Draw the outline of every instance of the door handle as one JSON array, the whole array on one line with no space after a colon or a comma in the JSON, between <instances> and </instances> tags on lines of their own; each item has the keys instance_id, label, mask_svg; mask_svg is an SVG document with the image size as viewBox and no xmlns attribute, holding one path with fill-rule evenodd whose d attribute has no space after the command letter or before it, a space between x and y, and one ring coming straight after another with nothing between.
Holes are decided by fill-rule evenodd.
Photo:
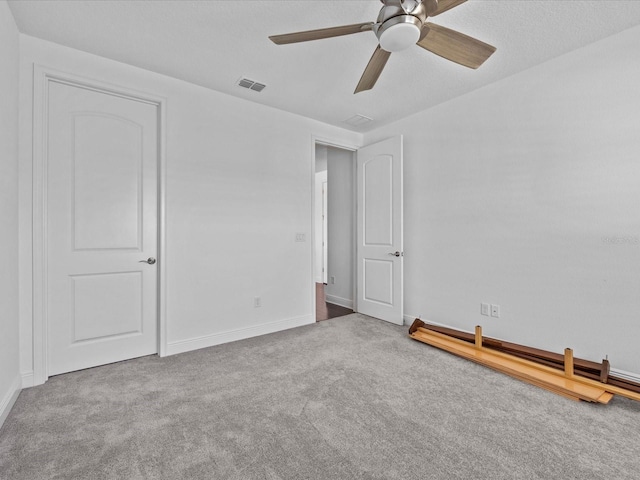
<instances>
[{"instance_id":1,"label":"door handle","mask_svg":"<svg viewBox=\"0 0 640 480\"><path fill-rule=\"evenodd\" d=\"M152 265L156 263L156 259L152 257L150 257L146 260L141 260L137 263L149 263L147 264Z\"/></svg>"},{"instance_id":2,"label":"door handle","mask_svg":"<svg viewBox=\"0 0 640 480\"><path fill-rule=\"evenodd\" d=\"M391 252L388 254L396 257L399 257L403 255L401 252L397 251L395 252Z\"/></svg>"}]
</instances>

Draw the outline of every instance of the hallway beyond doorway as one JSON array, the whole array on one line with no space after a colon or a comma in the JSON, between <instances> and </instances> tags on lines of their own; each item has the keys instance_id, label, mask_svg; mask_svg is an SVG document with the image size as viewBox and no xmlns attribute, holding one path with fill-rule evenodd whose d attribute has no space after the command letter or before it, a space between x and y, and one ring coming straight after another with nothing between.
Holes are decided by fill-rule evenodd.
<instances>
[{"instance_id":1,"label":"hallway beyond doorway","mask_svg":"<svg viewBox=\"0 0 640 480\"><path fill-rule=\"evenodd\" d=\"M325 295L324 284L320 283L316 283L316 321L322 321L354 313L351 309L330 303L327 303Z\"/></svg>"}]
</instances>

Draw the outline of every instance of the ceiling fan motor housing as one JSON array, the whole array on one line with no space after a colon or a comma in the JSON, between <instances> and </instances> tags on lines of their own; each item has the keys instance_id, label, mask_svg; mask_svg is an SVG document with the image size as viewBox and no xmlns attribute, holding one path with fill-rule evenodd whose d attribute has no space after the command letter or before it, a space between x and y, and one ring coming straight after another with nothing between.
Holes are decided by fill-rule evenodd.
<instances>
[{"instance_id":1,"label":"ceiling fan motor housing","mask_svg":"<svg viewBox=\"0 0 640 480\"><path fill-rule=\"evenodd\" d=\"M424 2L421 0L382 0L384 5L380 11L377 21L373 26L374 32L378 38L381 48L389 52L394 52L403 50L414 44L419 40L422 27L427 17L427 9L437 8L437 0L428 0Z\"/></svg>"}]
</instances>

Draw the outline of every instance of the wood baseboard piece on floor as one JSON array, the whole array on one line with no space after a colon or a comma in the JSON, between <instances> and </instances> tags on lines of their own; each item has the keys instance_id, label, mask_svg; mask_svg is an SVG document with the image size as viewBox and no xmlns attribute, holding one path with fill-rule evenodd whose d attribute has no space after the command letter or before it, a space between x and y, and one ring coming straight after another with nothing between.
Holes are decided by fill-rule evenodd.
<instances>
[{"instance_id":1,"label":"wood baseboard piece on floor","mask_svg":"<svg viewBox=\"0 0 640 480\"><path fill-rule=\"evenodd\" d=\"M532 384L552 390L555 394L559 392L564 396L576 397L589 402L598 402L600 398L607 399L602 395L606 392L604 388L583 384L565 376L563 371L557 374L557 370L499 352L494 352L487 348L475 345L434 332L419 327L411 336L415 339L457 355Z\"/></svg>"},{"instance_id":2,"label":"wood baseboard piece on floor","mask_svg":"<svg viewBox=\"0 0 640 480\"><path fill-rule=\"evenodd\" d=\"M571 379L585 385L602 388L613 395L619 395L640 402L640 382L635 382L636 377L630 374L624 375L620 372L610 368L609 361L605 359L601 364L586 360L573 358L571 353L573 364ZM566 350L564 355L523 346L485 337L481 341L487 349L495 353L500 353L531 362L538 368L554 373L561 371L566 378L565 364L568 360ZM462 344L473 345L477 342L474 333L461 332L450 328L427 324L417 317L409 329L410 336L420 330L433 335L439 335ZM500 350L500 346L508 346L507 350ZM601 400L607 399L609 395L602 395Z\"/></svg>"},{"instance_id":3,"label":"wood baseboard piece on floor","mask_svg":"<svg viewBox=\"0 0 640 480\"><path fill-rule=\"evenodd\" d=\"M565 355L504 341L489 337L483 337L483 345L489 348L557 368L564 368ZM577 358L574 358L574 370L576 374L581 375L586 374L587 378L598 379L605 384L610 370L609 362L605 360L601 363L591 361ZM474 334L460 331L450 328L437 325L428 324L416 318L411 328L415 330L420 327L473 343L475 342Z\"/></svg>"}]
</instances>

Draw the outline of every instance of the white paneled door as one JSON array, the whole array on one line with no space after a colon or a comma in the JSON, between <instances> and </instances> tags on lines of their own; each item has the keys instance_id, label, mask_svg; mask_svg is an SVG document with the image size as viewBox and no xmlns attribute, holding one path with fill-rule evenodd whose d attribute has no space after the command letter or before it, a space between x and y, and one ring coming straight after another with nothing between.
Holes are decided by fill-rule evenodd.
<instances>
[{"instance_id":1,"label":"white paneled door","mask_svg":"<svg viewBox=\"0 0 640 480\"><path fill-rule=\"evenodd\" d=\"M157 105L109 93L52 81L48 92L46 205L48 364L49 376L145 355L157 353L157 236L158 120Z\"/></svg>"},{"instance_id":2,"label":"white paneled door","mask_svg":"<svg viewBox=\"0 0 640 480\"><path fill-rule=\"evenodd\" d=\"M357 153L357 190L358 194L357 213L357 311L396 324L403 325L403 177L402 137L398 136L359 149Z\"/></svg>"}]
</instances>

